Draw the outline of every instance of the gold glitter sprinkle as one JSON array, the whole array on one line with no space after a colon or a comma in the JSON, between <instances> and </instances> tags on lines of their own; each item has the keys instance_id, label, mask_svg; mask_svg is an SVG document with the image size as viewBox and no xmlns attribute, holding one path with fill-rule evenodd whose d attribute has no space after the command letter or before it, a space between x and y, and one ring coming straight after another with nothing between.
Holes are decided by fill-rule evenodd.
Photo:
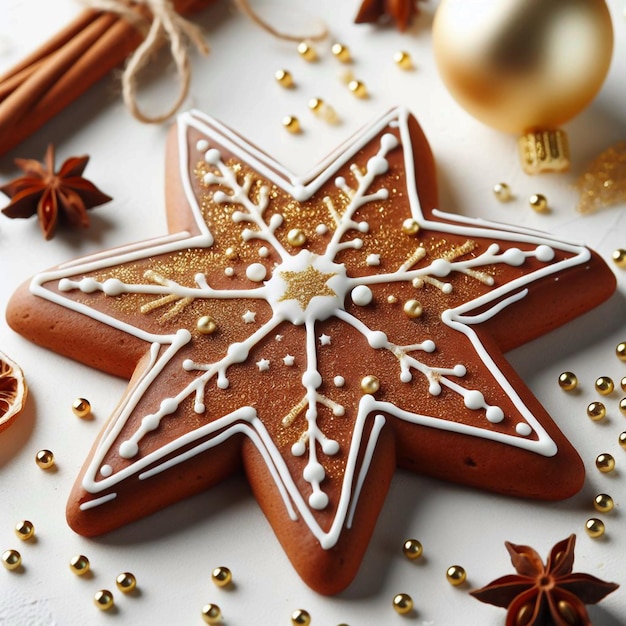
<instances>
[{"instance_id":1,"label":"gold glitter sprinkle","mask_svg":"<svg viewBox=\"0 0 626 626\"><path fill-rule=\"evenodd\" d=\"M287 282L287 288L284 293L279 299L279 301L284 301L293 299L297 301L304 312L312 299L317 296L336 296L336 293L325 283L335 275L335 273L324 274L309 264L305 270L296 272L294 271L284 271L280 272L280 276Z\"/></svg>"},{"instance_id":2,"label":"gold glitter sprinkle","mask_svg":"<svg viewBox=\"0 0 626 626\"><path fill-rule=\"evenodd\" d=\"M588 213L626 201L626 142L619 142L604 151L592 161L586 172L582 174L576 182L575 187L580 194L577 210L581 213Z\"/></svg>"}]
</instances>

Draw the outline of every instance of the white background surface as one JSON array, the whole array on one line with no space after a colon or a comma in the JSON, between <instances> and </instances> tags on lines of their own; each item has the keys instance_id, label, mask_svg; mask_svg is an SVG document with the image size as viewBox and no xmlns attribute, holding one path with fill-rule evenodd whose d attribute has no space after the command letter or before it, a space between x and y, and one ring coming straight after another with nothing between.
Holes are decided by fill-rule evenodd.
<instances>
[{"instance_id":1,"label":"white background surface","mask_svg":"<svg viewBox=\"0 0 626 626\"><path fill-rule=\"evenodd\" d=\"M623 585L590 612L594 625L613 626L626 623L626 518L626 453L616 441L626 422L618 410L619 392L607 397L608 419L594 424L585 415L586 404L599 398L593 388L595 377L609 374L617 383L626 373L626 365L615 358L614 347L626 338L626 272L609 261L612 250L626 247L626 205L583 217L574 212L577 196L570 185L600 151L626 136L626 23L623 0L610 0L616 43L614 61L605 86L593 105L568 125L574 164L569 174L528 177L519 170L515 138L491 130L468 116L448 95L438 76L431 53L430 29L436 1L422 3L422 16L407 34L351 23L358 1L275 2L251 2L267 19L288 28L281 11L287 7L295 25L311 25L311 15L325 19L335 40L350 46L354 60L351 71L367 84L371 97L362 101L352 97L338 77L343 68L330 54L329 43L319 46L320 62L308 65L298 57L292 44L275 41L222 0L196 19L205 28L212 52L206 59L193 55L193 83L187 107L200 108L224 122L301 174L368 121L398 103L414 111L430 140L438 165L442 210L525 225L587 243L603 255L618 276L619 292L605 305L571 324L510 354L510 359L580 452L589 472L583 492L563 504L534 503L489 495L397 472L357 580L340 596L326 599L309 590L294 573L242 478L237 479L105 537L89 541L71 532L63 520L66 497L91 444L125 388L125 383L37 348L13 333L0 317L0 348L23 366L30 389L29 404L17 423L0 435L0 550L19 548L25 564L21 572L0 571L0 625L165 624L201 624L200 608L209 601L221 605L227 625L289 625L292 610L303 607L311 613L313 626L345 624L494 625L504 623L505 611L476 602L466 592L512 570L503 541L532 544L544 558L553 544L575 532L578 536L575 568ZM0 159L0 180L5 183L17 174L11 159L17 156L41 158L49 141L57 146L58 162L78 153L92 155L85 174L115 200L90 212L92 227L84 232L61 230L51 242L44 241L35 220L10 220L0 215L0 309L18 285L37 272L77 256L165 233L163 167L166 127L143 126L131 118L121 102L117 78L111 75L29 140ZM0 70L5 69L70 20L79 8L71 0L0 0ZM125 570L136 574L140 592L131 598L116 592L116 611L102 614L91 603L95 590L115 587L115 576ZM171 97L175 84L165 55L141 95L147 107ZM608 532L603 540L589 539L583 523L595 514L591 498L601 491L613 495L617 510L603 516ZM333 127L315 118L306 107L310 97L321 97L333 105L343 122ZM215 588L209 574L218 564L231 567L236 585L229 592ZM394 613L390 601L397 592L409 592L415 600L416 614L405 618ZM400 553L404 538L416 537L424 544L425 558L411 564ZM93 574L79 579L68 571L69 558L81 552L91 559ZM556 384L562 370L576 371L582 385L579 394L564 394ZM469 585L454 589L445 580L446 567L458 563L467 568ZM37 540L22 544L13 533L14 524L25 517L36 524ZM92 401L94 420L82 422L71 413L71 402L80 395ZM53 449L58 463L54 473L38 470L33 457L40 448ZM595 470L594 459L601 451L615 454L618 469L608 477ZM527 206L527 197L537 192L547 195L553 212L539 216ZM502 205L490 193L494 182L507 181L517 199ZM274 83L273 73L281 67L292 71L298 87L287 92ZM393 65L392 56L400 48L410 52L417 68L405 73ZM299 136L288 135L279 124L285 114L297 114L305 132Z\"/></svg>"}]
</instances>

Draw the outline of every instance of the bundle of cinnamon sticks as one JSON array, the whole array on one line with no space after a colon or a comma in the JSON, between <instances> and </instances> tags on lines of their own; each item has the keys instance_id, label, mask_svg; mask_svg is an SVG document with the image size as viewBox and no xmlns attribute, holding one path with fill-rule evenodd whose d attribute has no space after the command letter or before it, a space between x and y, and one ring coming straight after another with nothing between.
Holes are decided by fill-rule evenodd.
<instances>
[{"instance_id":1,"label":"bundle of cinnamon sticks","mask_svg":"<svg viewBox=\"0 0 626 626\"><path fill-rule=\"evenodd\" d=\"M4 153L28 137L61 111L114 68L120 66L141 43L144 35L136 25L150 19L146 7L139 2L128 5L137 13L138 22L134 23L116 13L89 9L84 10L74 21L0 78L0 154ZM174 0L173 6L180 15L190 15L208 6L214 0Z\"/></svg>"}]
</instances>

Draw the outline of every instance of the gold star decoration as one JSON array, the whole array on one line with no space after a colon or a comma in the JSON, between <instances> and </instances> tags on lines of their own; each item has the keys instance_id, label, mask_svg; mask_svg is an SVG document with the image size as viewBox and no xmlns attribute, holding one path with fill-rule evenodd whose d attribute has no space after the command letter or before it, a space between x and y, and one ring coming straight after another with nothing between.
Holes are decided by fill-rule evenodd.
<instances>
[{"instance_id":1,"label":"gold star decoration","mask_svg":"<svg viewBox=\"0 0 626 626\"><path fill-rule=\"evenodd\" d=\"M327 285L327 281L337 274L333 273L324 273L310 265L303 271L284 271L280 272L280 276L287 282L287 288L279 300L284 301L292 299L297 300L302 310L305 311L312 299L317 296L336 296L337 294Z\"/></svg>"}]
</instances>

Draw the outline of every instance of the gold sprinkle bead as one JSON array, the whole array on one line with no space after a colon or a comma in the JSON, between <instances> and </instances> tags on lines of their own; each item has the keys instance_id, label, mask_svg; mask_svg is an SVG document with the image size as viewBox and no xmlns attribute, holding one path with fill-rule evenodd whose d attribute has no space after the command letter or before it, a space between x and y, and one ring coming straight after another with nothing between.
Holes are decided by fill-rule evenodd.
<instances>
[{"instance_id":1,"label":"gold sprinkle bead","mask_svg":"<svg viewBox=\"0 0 626 626\"><path fill-rule=\"evenodd\" d=\"M572 391L577 388L578 384L578 380L576 375L572 372L567 371L560 374L558 379L558 383L560 388L566 391Z\"/></svg>"},{"instance_id":2,"label":"gold sprinkle bead","mask_svg":"<svg viewBox=\"0 0 626 626\"><path fill-rule=\"evenodd\" d=\"M236 249L232 247L228 247L225 251L225 255L227 259L233 260L237 258L238 257L238 253Z\"/></svg>"},{"instance_id":3,"label":"gold sprinkle bead","mask_svg":"<svg viewBox=\"0 0 626 626\"><path fill-rule=\"evenodd\" d=\"M465 569L461 566L457 565L453 565L448 568L446 572L446 577L449 583L454 586L458 586L463 584L466 581L467 577Z\"/></svg>"},{"instance_id":4,"label":"gold sprinkle bead","mask_svg":"<svg viewBox=\"0 0 626 626\"><path fill-rule=\"evenodd\" d=\"M509 185L505 183L501 182L495 184L493 188L493 192L497 200L501 202L509 202L512 198L512 194Z\"/></svg>"},{"instance_id":5,"label":"gold sprinkle bead","mask_svg":"<svg viewBox=\"0 0 626 626\"><path fill-rule=\"evenodd\" d=\"M404 542L403 547L403 552L406 557L410 560L414 560L420 557L423 553L423 547L420 541L413 539L409 539Z\"/></svg>"},{"instance_id":6,"label":"gold sprinkle bead","mask_svg":"<svg viewBox=\"0 0 626 626\"><path fill-rule=\"evenodd\" d=\"M219 587L225 587L229 585L232 581L232 574L229 568L221 566L214 569L211 576L213 582Z\"/></svg>"},{"instance_id":7,"label":"gold sprinkle bead","mask_svg":"<svg viewBox=\"0 0 626 626\"><path fill-rule=\"evenodd\" d=\"M547 200L545 196L541 194L532 194L529 199L529 204L532 209L537 212L542 213L548 211L548 204Z\"/></svg>"},{"instance_id":8,"label":"gold sprinkle bead","mask_svg":"<svg viewBox=\"0 0 626 626\"><path fill-rule=\"evenodd\" d=\"M72 404L72 410L74 414L78 417L83 418L88 417L91 413L91 404L87 399L83 398L76 398Z\"/></svg>"},{"instance_id":9,"label":"gold sprinkle bead","mask_svg":"<svg viewBox=\"0 0 626 626\"><path fill-rule=\"evenodd\" d=\"M393 60L396 65L400 68L404 70L410 70L413 68L413 64L411 56L408 52L404 51L397 51L393 56Z\"/></svg>"},{"instance_id":10,"label":"gold sprinkle bead","mask_svg":"<svg viewBox=\"0 0 626 626\"><path fill-rule=\"evenodd\" d=\"M356 80L351 80L348 84L348 88L357 98L364 99L368 97L368 93L367 89L365 85L362 81Z\"/></svg>"},{"instance_id":11,"label":"gold sprinkle bead","mask_svg":"<svg viewBox=\"0 0 626 626\"><path fill-rule=\"evenodd\" d=\"M602 395L608 395L612 393L614 389L614 384L612 378L605 376L603 376L598 378L595 382L595 387L598 392Z\"/></svg>"},{"instance_id":12,"label":"gold sprinkle bead","mask_svg":"<svg viewBox=\"0 0 626 626\"><path fill-rule=\"evenodd\" d=\"M297 49L298 54L305 60L309 62L313 62L317 60L317 53L314 47L304 41L303 41L298 44Z\"/></svg>"},{"instance_id":13,"label":"gold sprinkle bead","mask_svg":"<svg viewBox=\"0 0 626 626\"><path fill-rule=\"evenodd\" d=\"M387 302L390 304L396 304L398 300L397 296L393 295L389 295L387 298Z\"/></svg>"},{"instance_id":14,"label":"gold sprinkle bead","mask_svg":"<svg viewBox=\"0 0 626 626\"><path fill-rule=\"evenodd\" d=\"M301 132L301 128L300 123L297 117L293 116L285 116L282 120L283 127L289 132L293 134L298 134Z\"/></svg>"},{"instance_id":15,"label":"gold sprinkle bead","mask_svg":"<svg viewBox=\"0 0 626 626\"><path fill-rule=\"evenodd\" d=\"M414 218L408 218L403 221L402 227L402 233L413 236L419 232L420 228L419 224Z\"/></svg>"},{"instance_id":16,"label":"gold sprinkle bead","mask_svg":"<svg viewBox=\"0 0 626 626\"><path fill-rule=\"evenodd\" d=\"M392 603L394 609L398 614L402 615L406 615L412 612L414 605L413 600L409 594L403 593L399 593L394 596Z\"/></svg>"},{"instance_id":17,"label":"gold sprinkle bead","mask_svg":"<svg viewBox=\"0 0 626 626\"><path fill-rule=\"evenodd\" d=\"M349 48L341 43L334 43L331 47L331 52L340 62L345 63L350 63L352 59Z\"/></svg>"},{"instance_id":18,"label":"gold sprinkle bead","mask_svg":"<svg viewBox=\"0 0 626 626\"><path fill-rule=\"evenodd\" d=\"M621 342L617 345L616 350L616 356L622 361L626 362L626 342Z\"/></svg>"},{"instance_id":19,"label":"gold sprinkle bead","mask_svg":"<svg viewBox=\"0 0 626 626\"><path fill-rule=\"evenodd\" d=\"M298 228L294 228L289 231L287 235L287 240L290 245L296 247L300 247L304 245L307 241L307 237L305 233L302 229Z\"/></svg>"},{"instance_id":20,"label":"gold sprinkle bead","mask_svg":"<svg viewBox=\"0 0 626 626\"><path fill-rule=\"evenodd\" d=\"M612 258L614 262L618 267L622 268L626 268L626 249L616 249L612 254Z\"/></svg>"},{"instance_id":21,"label":"gold sprinkle bead","mask_svg":"<svg viewBox=\"0 0 626 626\"><path fill-rule=\"evenodd\" d=\"M71 558L69 565L71 570L75 575L82 576L90 571L90 563L88 557L81 555L77 555Z\"/></svg>"},{"instance_id":22,"label":"gold sprinkle bead","mask_svg":"<svg viewBox=\"0 0 626 626\"><path fill-rule=\"evenodd\" d=\"M137 587L137 583L135 575L130 572L124 572L119 574L116 578L116 585L118 589L124 593L130 593L134 591Z\"/></svg>"},{"instance_id":23,"label":"gold sprinkle bead","mask_svg":"<svg viewBox=\"0 0 626 626\"><path fill-rule=\"evenodd\" d=\"M621 379L620 384L620 386L622 390L622 391L626 392L626 376L625 376Z\"/></svg>"},{"instance_id":24,"label":"gold sprinkle bead","mask_svg":"<svg viewBox=\"0 0 626 626\"><path fill-rule=\"evenodd\" d=\"M220 608L217 604L209 603L202 607L201 614L203 619L205 623L213 625L218 623L222 621L222 613Z\"/></svg>"},{"instance_id":25,"label":"gold sprinkle bead","mask_svg":"<svg viewBox=\"0 0 626 626\"><path fill-rule=\"evenodd\" d=\"M423 312L423 308L420 302L412 299L405 302L403 309L405 314L410 318L419 318Z\"/></svg>"},{"instance_id":26,"label":"gold sprinkle bead","mask_svg":"<svg viewBox=\"0 0 626 626\"><path fill-rule=\"evenodd\" d=\"M16 524L14 530L17 537L23 541L29 540L33 537L35 533L35 529L33 523L27 520L23 520Z\"/></svg>"},{"instance_id":27,"label":"gold sprinkle bead","mask_svg":"<svg viewBox=\"0 0 626 626\"><path fill-rule=\"evenodd\" d=\"M291 618L291 622L293 626L309 626L311 623L311 617L307 610L301 609L297 609L292 613Z\"/></svg>"},{"instance_id":28,"label":"gold sprinkle bead","mask_svg":"<svg viewBox=\"0 0 626 626\"><path fill-rule=\"evenodd\" d=\"M217 324L211 316L206 315L199 318L196 325L198 332L205 335L209 335L214 333L217 328Z\"/></svg>"},{"instance_id":29,"label":"gold sprinkle bead","mask_svg":"<svg viewBox=\"0 0 626 626\"><path fill-rule=\"evenodd\" d=\"M114 598L112 592L108 590L104 589L96 592L94 596L94 603L100 610L105 611L109 610L113 607L114 603Z\"/></svg>"},{"instance_id":30,"label":"gold sprinkle bead","mask_svg":"<svg viewBox=\"0 0 626 626\"><path fill-rule=\"evenodd\" d=\"M626 432L621 432L618 438L619 445L626 450Z\"/></svg>"},{"instance_id":31,"label":"gold sprinkle bead","mask_svg":"<svg viewBox=\"0 0 626 626\"><path fill-rule=\"evenodd\" d=\"M339 118L334 108L326 103L320 98L315 97L310 99L308 103L308 107L314 114L330 124L338 124Z\"/></svg>"},{"instance_id":32,"label":"gold sprinkle bead","mask_svg":"<svg viewBox=\"0 0 626 626\"><path fill-rule=\"evenodd\" d=\"M588 405L586 412L589 418L593 421L599 421L605 418L606 414L606 409L605 405L601 402L593 402Z\"/></svg>"},{"instance_id":33,"label":"gold sprinkle bead","mask_svg":"<svg viewBox=\"0 0 626 626\"><path fill-rule=\"evenodd\" d=\"M6 569L11 571L18 569L21 565L22 561L20 553L17 550L11 549L2 552L2 561L3 565Z\"/></svg>"},{"instance_id":34,"label":"gold sprinkle bead","mask_svg":"<svg viewBox=\"0 0 626 626\"><path fill-rule=\"evenodd\" d=\"M594 501L594 507L598 512L603 513L608 513L613 510L614 506L614 500L610 495L601 493L595 496Z\"/></svg>"},{"instance_id":35,"label":"gold sprinkle bead","mask_svg":"<svg viewBox=\"0 0 626 626\"><path fill-rule=\"evenodd\" d=\"M622 414L626 416L626 398L622 398L619 403L619 409Z\"/></svg>"},{"instance_id":36,"label":"gold sprinkle bead","mask_svg":"<svg viewBox=\"0 0 626 626\"><path fill-rule=\"evenodd\" d=\"M590 518L585 525L585 529L588 535L593 538L599 538L605 534L605 525L600 519L594 518Z\"/></svg>"},{"instance_id":37,"label":"gold sprinkle bead","mask_svg":"<svg viewBox=\"0 0 626 626\"><path fill-rule=\"evenodd\" d=\"M595 462L598 470L603 473L607 473L612 472L615 468L615 459L611 454L607 453L603 453L598 455Z\"/></svg>"},{"instance_id":38,"label":"gold sprinkle bead","mask_svg":"<svg viewBox=\"0 0 626 626\"><path fill-rule=\"evenodd\" d=\"M282 69L276 71L274 75L275 79L279 85L285 88L291 88L294 86L294 82L292 74L287 70Z\"/></svg>"},{"instance_id":39,"label":"gold sprinkle bead","mask_svg":"<svg viewBox=\"0 0 626 626\"><path fill-rule=\"evenodd\" d=\"M324 101L320 98L311 98L308 103L308 106L311 111L317 114L321 112L324 105Z\"/></svg>"},{"instance_id":40,"label":"gold sprinkle bead","mask_svg":"<svg viewBox=\"0 0 626 626\"><path fill-rule=\"evenodd\" d=\"M376 376L372 375L366 375L361 381L361 388L364 393L369 394L375 394L379 390L380 386L380 381Z\"/></svg>"},{"instance_id":41,"label":"gold sprinkle bead","mask_svg":"<svg viewBox=\"0 0 626 626\"><path fill-rule=\"evenodd\" d=\"M37 452L35 458L36 463L40 468L45 470L49 469L53 467L55 463L54 454L50 450L44 449Z\"/></svg>"}]
</instances>

